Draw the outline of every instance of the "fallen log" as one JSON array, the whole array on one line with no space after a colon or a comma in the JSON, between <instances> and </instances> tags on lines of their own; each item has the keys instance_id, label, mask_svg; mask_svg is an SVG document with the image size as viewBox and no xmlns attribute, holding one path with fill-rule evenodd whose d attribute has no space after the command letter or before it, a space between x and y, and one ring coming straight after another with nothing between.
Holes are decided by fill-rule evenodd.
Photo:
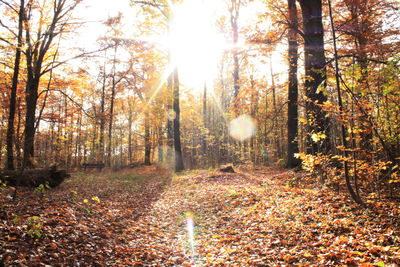
<instances>
[{"instance_id":1,"label":"fallen log","mask_svg":"<svg viewBox=\"0 0 400 267\"><path fill-rule=\"evenodd\" d=\"M219 169L220 172L231 173L235 173L235 172L232 166L229 166Z\"/></svg>"},{"instance_id":2,"label":"fallen log","mask_svg":"<svg viewBox=\"0 0 400 267\"><path fill-rule=\"evenodd\" d=\"M102 162L98 163L84 163L83 162L82 167L84 167L85 172L88 167L88 169L91 168L95 168L99 171L101 171L105 166L106 165Z\"/></svg>"},{"instance_id":3,"label":"fallen log","mask_svg":"<svg viewBox=\"0 0 400 267\"><path fill-rule=\"evenodd\" d=\"M18 186L36 187L41 184L45 185L47 184L52 188L56 187L61 184L64 180L71 176L64 170L57 170L56 167L49 167L51 168L35 169L27 169L23 171L19 170L0 170L0 180L7 182L7 185Z\"/></svg>"}]
</instances>

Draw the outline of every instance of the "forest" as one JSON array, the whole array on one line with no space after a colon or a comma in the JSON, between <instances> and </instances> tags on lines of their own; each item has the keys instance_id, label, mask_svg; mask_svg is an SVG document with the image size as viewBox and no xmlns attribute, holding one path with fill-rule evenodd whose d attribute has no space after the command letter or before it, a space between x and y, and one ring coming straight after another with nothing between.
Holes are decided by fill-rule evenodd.
<instances>
[{"instance_id":1,"label":"forest","mask_svg":"<svg viewBox=\"0 0 400 267\"><path fill-rule=\"evenodd\" d=\"M400 4L397 0L119 0L112 1L66 0L0 0L0 266L274 266L278 265L319 266L399 266L400 262Z\"/></svg>"}]
</instances>

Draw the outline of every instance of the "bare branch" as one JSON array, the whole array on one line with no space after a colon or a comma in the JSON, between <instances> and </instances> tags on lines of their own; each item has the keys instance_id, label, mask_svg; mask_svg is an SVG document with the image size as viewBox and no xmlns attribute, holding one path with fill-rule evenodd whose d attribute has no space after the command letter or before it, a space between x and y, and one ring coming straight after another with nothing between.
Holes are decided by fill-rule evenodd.
<instances>
[{"instance_id":1,"label":"bare branch","mask_svg":"<svg viewBox=\"0 0 400 267\"><path fill-rule=\"evenodd\" d=\"M40 76L41 76L67 62L72 60L86 56L97 53L98 52L104 51L115 46L116 45L111 45L104 48L99 49L94 51L86 52L80 54L57 63L56 64L52 64L46 67L40 74Z\"/></svg>"},{"instance_id":2,"label":"bare branch","mask_svg":"<svg viewBox=\"0 0 400 267\"><path fill-rule=\"evenodd\" d=\"M65 96L66 97L74 104L88 117L92 119L96 118L95 117L90 115L83 107L82 105L78 103L70 96L61 90L59 89L47 89L40 92L39 97L42 93L51 92L58 92Z\"/></svg>"},{"instance_id":3,"label":"bare branch","mask_svg":"<svg viewBox=\"0 0 400 267\"><path fill-rule=\"evenodd\" d=\"M387 63L389 62L380 60L369 58L361 58L364 60L381 64L389 64ZM361 59L360 57L356 55L351 54L349 55L342 55L337 57L337 59L348 58L352 58ZM335 61L335 58L332 58L326 62L325 67L329 65L334 61Z\"/></svg>"},{"instance_id":4,"label":"bare branch","mask_svg":"<svg viewBox=\"0 0 400 267\"><path fill-rule=\"evenodd\" d=\"M2 3L6 5L15 12L18 13L18 10L17 10L7 2L3 0L0 0L0 3Z\"/></svg>"},{"instance_id":5,"label":"bare branch","mask_svg":"<svg viewBox=\"0 0 400 267\"><path fill-rule=\"evenodd\" d=\"M153 2L137 0L133 0L130 2L135 3L145 5L151 6L156 8L167 18L169 18L168 14L165 13L163 9L162 11L162 7L166 7L168 6L160 3L156 3L154 0Z\"/></svg>"},{"instance_id":6,"label":"bare branch","mask_svg":"<svg viewBox=\"0 0 400 267\"><path fill-rule=\"evenodd\" d=\"M16 38L17 38L17 34L10 28L6 25L0 20L0 26L1 26L7 30ZM1 39L4 41L4 40L2 37Z\"/></svg>"}]
</instances>

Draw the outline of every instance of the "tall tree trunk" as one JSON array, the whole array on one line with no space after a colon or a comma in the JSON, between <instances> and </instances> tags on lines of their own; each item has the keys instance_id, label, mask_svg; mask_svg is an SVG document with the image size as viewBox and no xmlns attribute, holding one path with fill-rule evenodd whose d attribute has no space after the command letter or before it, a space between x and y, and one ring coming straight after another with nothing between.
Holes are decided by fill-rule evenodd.
<instances>
[{"instance_id":1,"label":"tall tree trunk","mask_svg":"<svg viewBox=\"0 0 400 267\"><path fill-rule=\"evenodd\" d=\"M173 122L174 118L170 115L173 113L172 105L173 99L173 71L169 76L167 82L168 82L167 89L168 90L167 95L168 95L167 100L168 119L167 124L167 164L171 166L172 166L173 156L173 140L174 136L173 131L174 131L173 126Z\"/></svg>"},{"instance_id":2,"label":"tall tree trunk","mask_svg":"<svg viewBox=\"0 0 400 267\"><path fill-rule=\"evenodd\" d=\"M268 116L268 91L266 88L265 101L265 116L264 121L265 119L264 126L264 144L263 156L264 162L266 166L269 164L269 160L268 149L269 141L267 128Z\"/></svg>"},{"instance_id":3,"label":"tall tree trunk","mask_svg":"<svg viewBox=\"0 0 400 267\"><path fill-rule=\"evenodd\" d=\"M294 157L294 154L299 152L298 141L298 81L297 77L298 45L297 39L298 21L297 15L296 0L288 0L289 22L289 30L288 37L289 41L288 47L289 71L288 100L288 114L287 129L288 133L287 160L287 168L293 168L299 166L300 161Z\"/></svg>"},{"instance_id":4,"label":"tall tree trunk","mask_svg":"<svg viewBox=\"0 0 400 267\"><path fill-rule=\"evenodd\" d=\"M15 140L16 155L17 159L17 167L20 167L22 164L21 147L21 137L20 133L22 121L22 108L20 103L21 101L19 97L18 98L17 100L18 104L17 106L18 114L17 118L18 117L16 133Z\"/></svg>"},{"instance_id":5,"label":"tall tree trunk","mask_svg":"<svg viewBox=\"0 0 400 267\"><path fill-rule=\"evenodd\" d=\"M82 129L82 111L80 111L78 119L78 125L77 129L78 133L76 140L76 145L75 162L75 168L79 168L81 161L81 149Z\"/></svg>"},{"instance_id":6,"label":"tall tree trunk","mask_svg":"<svg viewBox=\"0 0 400 267\"><path fill-rule=\"evenodd\" d=\"M96 146L97 135L98 127L97 129L98 122L96 118L93 121L93 125L92 148L90 152L90 155L89 160L93 161L96 160L94 153L95 153L97 145Z\"/></svg>"},{"instance_id":7,"label":"tall tree trunk","mask_svg":"<svg viewBox=\"0 0 400 267\"><path fill-rule=\"evenodd\" d=\"M120 159L119 166L122 168L126 163L125 164L123 155L125 154L123 150L123 130L121 126L120 131L120 140L119 138L120 142Z\"/></svg>"},{"instance_id":8,"label":"tall tree trunk","mask_svg":"<svg viewBox=\"0 0 400 267\"><path fill-rule=\"evenodd\" d=\"M110 167L111 165L112 146L112 142L113 124L113 116L114 106L115 90L116 89L112 88L111 97L110 109L109 118L108 137L107 156L107 166Z\"/></svg>"},{"instance_id":9,"label":"tall tree trunk","mask_svg":"<svg viewBox=\"0 0 400 267\"><path fill-rule=\"evenodd\" d=\"M62 120L63 119L59 119L57 125L57 130L55 150L55 157L57 164L61 165L63 159L62 154L62 149L63 137L62 139L64 129L63 128ZM62 117L62 111L63 111L62 107L61 102L58 102L58 114L60 118Z\"/></svg>"},{"instance_id":10,"label":"tall tree trunk","mask_svg":"<svg viewBox=\"0 0 400 267\"><path fill-rule=\"evenodd\" d=\"M270 68L272 87L273 107L274 111L273 128L273 132L275 147L275 160L277 160L281 157L280 140L278 122L278 113L276 101L276 91L274 75L272 65L272 55L270 58Z\"/></svg>"},{"instance_id":11,"label":"tall tree trunk","mask_svg":"<svg viewBox=\"0 0 400 267\"><path fill-rule=\"evenodd\" d=\"M34 167L33 156L34 158L34 146L35 126L35 122L36 106L38 97L38 93L39 79L37 78L33 78L33 75L28 75L27 85L26 104L25 131L24 132L24 151L23 168L30 168Z\"/></svg>"},{"instance_id":12,"label":"tall tree trunk","mask_svg":"<svg viewBox=\"0 0 400 267\"><path fill-rule=\"evenodd\" d=\"M178 70L176 67L174 70L174 81L173 102L173 107L175 115L174 122L174 139L175 161L175 171L178 172L184 170L184 166L183 162L181 146L180 133L180 116L179 95L179 81Z\"/></svg>"},{"instance_id":13,"label":"tall tree trunk","mask_svg":"<svg viewBox=\"0 0 400 267\"><path fill-rule=\"evenodd\" d=\"M250 76L251 80L251 87L252 91L251 104L252 105L251 110L251 116L254 120L258 110L258 93L255 88L255 83L253 75ZM250 143L250 159L253 164L256 164L256 154L255 147L257 134L255 133L254 133L251 138Z\"/></svg>"},{"instance_id":14,"label":"tall tree trunk","mask_svg":"<svg viewBox=\"0 0 400 267\"><path fill-rule=\"evenodd\" d=\"M161 164L163 163L163 157L164 159L163 150L163 129L161 124L158 128L157 136L158 142L158 163Z\"/></svg>"},{"instance_id":15,"label":"tall tree trunk","mask_svg":"<svg viewBox=\"0 0 400 267\"><path fill-rule=\"evenodd\" d=\"M112 84L111 89L110 109L109 116L108 138L108 144L107 151L108 149L107 156L107 166L111 166L112 143L113 120L114 114L114 102L115 98L116 82L115 78L116 74L116 62L117 46L115 46L113 64Z\"/></svg>"},{"instance_id":16,"label":"tall tree trunk","mask_svg":"<svg viewBox=\"0 0 400 267\"><path fill-rule=\"evenodd\" d=\"M67 170L69 165L68 159L69 155L69 140L70 138L68 134L68 103L67 98L64 94L64 122L63 129L64 127L63 139L64 147L61 149L63 149L65 154L64 155L65 159L64 160L64 166Z\"/></svg>"},{"instance_id":17,"label":"tall tree trunk","mask_svg":"<svg viewBox=\"0 0 400 267\"><path fill-rule=\"evenodd\" d=\"M146 106L146 110L144 114L145 116L145 160L144 164L147 165L151 165L151 150L150 131L150 124L149 111L147 110L148 106L147 108Z\"/></svg>"},{"instance_id":18,"label":"tall tree trunk","mask_svg":"<svg viewBox=\"0 0 400 267\"><path fill-rule=\"evenodd\" d=\"M241 1L234 0L230 0L232 1L231 14L230 13L231 17L230 16L233 38L233 44L234 48L233 55L234 66L233 73L234 94L233 103L235 117L237 115L239 106L238 108L238 97L240 88L239 77L239 64L237 44L238 42L238 23L239 13Z\"/></svg>"},{"instance_id":19,"label":"tall tree trunk","mask_svg":"<svg viewBox=\"0 0 400 267\"><path fill-rule=\"evenodd\" d=\"M100 105L100 129L99 146L99 150L100 156L99 161L104 163L105 155L104 139L105 135L105 97L106 77L106 67L105 60L104 58L103 72L103 76L102 87Z\"/></svg>"},{"instance_id":20,"label":"tall tree trunk","mask_svg":"<svg viewBox=\"0 0 400 267\"><path fill-rule=\"evenodd\" d=\"M218 163L221 164L226 163L228 158L228 138L227 127L225 121L224 114L226 110L227 105L225 104L227 103L225 90L224 75L223 70L224 72L224 62L221 62L219 70L219 79L221 91L221 101L220 105L221 105L220 113L218 117L220 127L219 132L219 133L221 137L217 139L217 143L223 143L218 147L220 148L219 153Z\"/></svg>"},{"instance_id":21,"label":"tall tree trunk","mask_svg":"<svg viewBox=\"0 0 400 267\"><path fill-rule=\"evenodd\" d=\"M129 165L133 163L133 159L132 142L132 123L133 117L131 103L129 103L129 109L128 126L128 163Z\"/></svg>"},{"instance_id":22,"label":"tall tree trunk","mask_svg":"<svg viewBox=\"0 0 400 267\"><path fill-rule=\"evenodd\" d=\"M16 104L16 98L18 82L19 70L20 63L22 42L23 26L23 22L25 15L24 16L25 5L25 1L21 0L20 5L18 23L18 28L17 45L15 58L14 65L14 71L12 81L9 112L7 131L6 135L7 157L7 170L13 170L14 168L13 140L14 136L14 124Z\"/></svg>"},{"instance_id":23,"label":"tall tree trunk","mask_svg":"<svg viewBox=\"0 0 400 267\"><path fill-rule=\"evenodd\" d=\"M207 87L205 82L204 86L203 99L203 117L204 133L201 135L202 139L202 146L203 162L203 166L206 167L207 159L207 140L206 142L207 134Z\"/></svg>"},{"instance_id":24,"label":"tall tree trunk","mask_svg":"<svg viewBox=\"0 0 400 267\"><path fill-rule=\"evenodd\" d=\"M0 130L0 148L2 151L3 147L3 140L4 142L3 133L4 131L2 130ZM0 151L0 166L3 165L2 162L2 154Z\"/></svg>"},{"instance_id":25,"label":"tall tree trunk","mask_svg":"<svg viewBox=\"0 0 400 267\"><path fill-rule=\"evenodd\" d=\"M322 0L299 0L301 8L303 21L304 41L305 75L306 75L305 86L307 99L306 104L306 112L309 123L308 129L307 146L307 153L311 154L315 154L318 152L327 153L330 149L330 145L329 138L324 138L318 142L313 142L311 135L321 133L329 133L329 120L326 116L326 114L319 105L323 104L327 99L323 88L323 84L326 79L326 74L323 33L324 34L322 19Z\"/></svg>"},{"instance_id":26,"label":"tall tree trunk","mask_svg":"<svg viewBox=\"0 0 400 267\"><path fill-rule=\"evenodd\" d=\"M195 128L196 128L194 119L193 121L192 119L191 128L191 134L192 138L191 139L191 147L190 160L190 169L194 169L199 168L200 165L196 162L198 161L196 155L197 157L196 139Z\"/></svg>"},{"instance_id":27,"label":"tall tree trunk","mask_svg":"<svg viewBox=\"0 0 400 267\"><path fill-rule=\"evenodd\" d=\"M47 29L42 34L38 34L38 40L32 40L29 24L24 27L27 47L25 51L27 70L26 101L27 106L26 110L24 150L23 168L28 167L33 167L34 163L33 161L34 149L35 126L36 106L38 98L38 90L41 76L43 75L42 69L42 65L45 59L45 57L54 39L57 35L61 34L62 30L57 28L61 22L62 18L68 16L67 14L72 11L78 2L66 8L65 5L65 0L53 1L53 16ZM32 8L33 1L28 1L28 9Z\"/></svg>"},{"instance_id":28,"label":"tall tree trunk","mask_svg":"<svg viewBox=\"0 0 400 267\"><path fill-rule=\"evenodd\" d=\"M234 63L233 70L233 83L234 87L233 108L233 117L237 117L239 113L239 92L240 88L239 67L238 48L237 47L239 35L238 30L238 23L239 13L241 1L236 0L232 0L231 20L231 24L233 35L233 48L234 46L233 55L233 59ZM233 161L236 162L240 156L241 141L236 140L232 140L233 156Z\"/></svg>"}]
</instances>

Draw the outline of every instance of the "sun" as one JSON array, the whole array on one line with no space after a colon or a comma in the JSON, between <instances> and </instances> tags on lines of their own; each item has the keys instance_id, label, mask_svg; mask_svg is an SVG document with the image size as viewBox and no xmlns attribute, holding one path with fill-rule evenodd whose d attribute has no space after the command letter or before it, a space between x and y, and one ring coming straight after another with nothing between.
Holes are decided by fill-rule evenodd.
<instances>
[{"instance_id":1,"label":"sun","mask_svg":"<svg viewBox=\"0 0 400 267\"><path fill-rule=\"evenodd\" d=\"M180 82L186 86L192 88L197 91L202 91L206 82L211 89L213 80L218 74L218 66L225 46L225 41L221 33L219 33L215 24L216 18L211 5L206 6L206 1L198 0L192 0L190 1L184 1L182 4L176 5L172 8L173 16L170 28L170 48L172 59L172 64L178 67Z\"/></svg>"}]
</instances>

